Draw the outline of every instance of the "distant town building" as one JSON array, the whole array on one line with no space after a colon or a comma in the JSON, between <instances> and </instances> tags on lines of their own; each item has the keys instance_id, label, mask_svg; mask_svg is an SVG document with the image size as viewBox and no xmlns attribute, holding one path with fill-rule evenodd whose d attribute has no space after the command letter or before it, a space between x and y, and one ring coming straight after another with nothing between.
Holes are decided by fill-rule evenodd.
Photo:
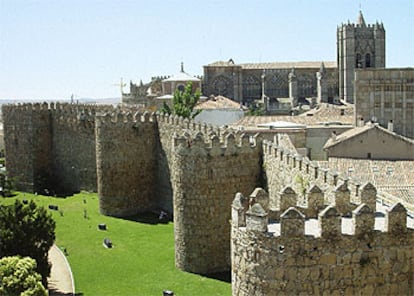
<instances>
[{"instance_id":1,"label":"distant town building","mask_svg":"<svg viewBox=\"0 0 414 296\"><path fill-rule=\"evenodd\" d=\"M183 63L182 62L180 72L172 76L153 77L150 83L144 84L141 81L139 85L130 82L130 93L122 93L122 102L126 104L139 105L145 108L152 108L156 109L162 106L164 102L168 103L171 101L176 90L183 91L188 82L191 82L194 93L197 89L201 89L201 78L193 76L185 72Z\"/></svg>"},{"instance_id":2,"label":"distant town building","mask_svg":"<svg viewBox=\"0 0 414 296\"><path fill-rule=\"evenodd\" d=\"M355 121L355 125L359 125L361 122L368 121L378 122L381 126L391 129L399 134L407 137L414 138L414 68L394 68L390 69L371 69L357 70L355 73L355 110L356 114Z\"/></svg>"}]
</instances>

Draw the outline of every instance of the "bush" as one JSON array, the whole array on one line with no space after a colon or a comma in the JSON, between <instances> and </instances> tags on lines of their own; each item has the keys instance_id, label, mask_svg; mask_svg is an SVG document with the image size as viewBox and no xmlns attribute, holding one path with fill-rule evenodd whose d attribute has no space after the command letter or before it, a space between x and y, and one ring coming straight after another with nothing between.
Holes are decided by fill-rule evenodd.
<instances>
[{"instance_id":1,"label":"bush","mask_svg":"<svg viewBox=\"0 0 414 296\"><path fill-rule=\"evenodd\" d=\"M48 260L48 251L53 244L55 239L55 222L47 211L42 207L37 207L35 203L32 201L25 205L17 199L14 204L10 206L0 205L0 257L20 255L21 256L28 256L36 260L37 264L36 271L41 275L44 286L47 286L47 278L50 273L50 266Z\"/></svg>"},{"instance_id":2,"label":"bush","mask_svg":"<svg viewBox=\"0 0 414 296\"><path fill-rule=\"evenodd\" d=\"M48 294L41 281L41 275L36 272L36 261L30 257L20 258L17 255L12 257L5 257L0 260L0 295L9 296L21 295L26 296L46 296Z\"/></svg>"}]
</instances>

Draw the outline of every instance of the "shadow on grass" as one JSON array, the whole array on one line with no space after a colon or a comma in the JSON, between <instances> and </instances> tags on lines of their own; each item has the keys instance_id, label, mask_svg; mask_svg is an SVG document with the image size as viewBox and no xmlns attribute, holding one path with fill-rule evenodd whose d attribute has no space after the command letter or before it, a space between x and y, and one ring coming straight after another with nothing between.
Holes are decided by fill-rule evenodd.
<instances>
[{"instance_id":1,"label":"shadow on grass","mask_svg":"<svg viewBox=\"0 0 414 296\"><path fill-rule=\"evenodd\" d=\"M161 211L150 211L152 212L147 212L138 214L136 215L125 217L120 217L120 219L122 219L141 223L157 225L155 224L167 224L172 221L172 219L171 215L165 212Z\"/></svg>"},{"instance_id":2,"label":"shadow on grass","mask_svg":"<svg viewBox=\"0 0 414 296\"><path fill-rule=\"evenodd\" d=\"M224 282L231 283L231 271L224 271L226 272L221 272L206 274L202 275L208 278L219 280Z\"/></svg>"}]
</instances>

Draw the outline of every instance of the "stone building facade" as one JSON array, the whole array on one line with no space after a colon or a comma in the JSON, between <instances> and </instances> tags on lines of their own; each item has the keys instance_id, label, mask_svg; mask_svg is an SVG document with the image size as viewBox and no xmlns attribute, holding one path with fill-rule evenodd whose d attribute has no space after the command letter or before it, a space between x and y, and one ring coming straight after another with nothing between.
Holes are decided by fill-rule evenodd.
<instances>
[{"instance_id":1,"label":"stone building facade","mask_svg":"<svg viewBox=\"0 0 414 296\"><path fill-rule=\"evenodd\" d=\"M378 123L368 123L364 126L355 128L345 132L338 136L334 133L324 146L324 150L327 151L328 157L363 159L396 160L414 160L414 140L403 137L393 132L378 125Z\"/></svg>"},{"instance_id":2,"label":"stone building facade","mask_svg":"<svg viewBox=\"0 0 414 296\"><path fill-rule=\"evenodd\" d=\"M268 97L270 101L277 105L285 98L289 98L292 105L297 106L297 100L302 100L306 98L317 98L318 102L331 102L338 99L342 99L350 104L354 102L354 79L355 68L385 68L385 30L383 24L366 24L361 11L356 23L341 24L337 30L337 62L317 62L247 63L237 64L231 59L226 62L220 61L204 66L203 94L223 95L242 103L249 103L255 100L263 100L263 96Z\"/></svg>"},{"instance_id":3,"label":"stone building facade","mask_svg":"<svg viewBox=\"0 0 414 296\"><path fill-rule=\"evenodd\" d=\"M185 87L188 83L192 83L192 91L201 90L202 85L201 80L199 77L192 76L184 71L184 66L182 62L180 72L172 76L167 76L153 77L150 82L145 84L141 82L137 84L130 82L130 93L122 93L122 103L130 105L136 105L146 110L150 110L154 111L163 107L164 102L170 105L175 91L184 91Z\"/></svg>"},{"instance_id":4,"label":"stone building facade","mask_svg":"<svg viewBox=\"0 0 414 296\"><path fill-rule=\"evenodd\" d=\"M356 115L355 120L355 126L361 121L367 121L372 120L378 123L385 128L389 127L399 134L407 137L414 138L414 68L392 68L388 69L373 69L357 70L355 73L355 111Z\"/></svg>"},{"instance_id":5,"label":"stone building facade","mask_svg":"<svg viewBox=\"0 0 414 296\"><path fill-rule=\"evenodd\" d=\"M322 84L324 93L320 98L324 102L332 101L337 95L338 86L336 76L336 62L307 62L255 63L237 64L231 59L226 62L217 62L204 66L203 94L222 95L228 97L238 102L246 104L250 103L256 100L262 100L264 96L269 100L269 104L283 104L283 99L288 99L290 105L294 106L298 106L298 100L302 100L306 98L318 97L318 80L320 87ZM318 79L316 74L321 73Z\"/></svg>"},{"instance_id":6,"label":"stone building facade","mask_svg":"<svg viewBox=\"0 0 414 296\"><path fill-rule=\"evenodd\" d=\"M339 91L339 97L350 103L354 103L354 87L355 69L381 68L385 68L385 30L382 23L370 24L366 24L361 10L356 24L341 24L337 30L337 55L338 69Z\"/></svg>"}]
</instances>

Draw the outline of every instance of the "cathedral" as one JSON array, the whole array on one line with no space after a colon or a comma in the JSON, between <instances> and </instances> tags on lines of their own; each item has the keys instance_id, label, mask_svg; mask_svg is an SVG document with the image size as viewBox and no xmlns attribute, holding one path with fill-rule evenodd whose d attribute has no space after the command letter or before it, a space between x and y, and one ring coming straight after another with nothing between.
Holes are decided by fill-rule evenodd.
<instances>
[{"instance_id":1,"label":"cathedral","mask_svg":"<svg viewBox=\"0 0 414 296\"><path fill-rule=\"evenodd\" d=\"M305 99L316 98L316 103L342 100L353 104L354 92L353 84L355 69L360 68L385 68L385 32L383 24L366 24L361 10L356 23L341 24L337 29L337 61L258 63L245 63L237 64L232 60L215 62L204 66L203 93L207 95L222 95L244 104L248 104L254 101L268 99L271 104L287 102L294 106Z\"/></svg>"},{"instance_id":2,"label":"cathedral","mask_svg":"<svg viewBox=\"0 0 414 296\"><path fill-rule=\"evenodd\" d=\"M147 84L130 84L130 94L122 94L123 103L137 104L147 109L157 110L161 103L170 101L175 91L190 81L202 89L204 99L212 97L223 96L245 106L258 106L269 114L294 114L300 109L311 108L320 103L347 103L355 105L355 127L371 120L385 127L391 126L396 133L414 139L414 68L400 68L390 69L386 68L385 39L385 31L383 23L367 24L361 10L355 23L343 23L337 27L337 61L278 62L258 63L237 63L232 59L214 62L203 66L203 77L196 77L186 74L182 65L180 73L171 77L157 77Z\"/></svg>"}]
</instances>

